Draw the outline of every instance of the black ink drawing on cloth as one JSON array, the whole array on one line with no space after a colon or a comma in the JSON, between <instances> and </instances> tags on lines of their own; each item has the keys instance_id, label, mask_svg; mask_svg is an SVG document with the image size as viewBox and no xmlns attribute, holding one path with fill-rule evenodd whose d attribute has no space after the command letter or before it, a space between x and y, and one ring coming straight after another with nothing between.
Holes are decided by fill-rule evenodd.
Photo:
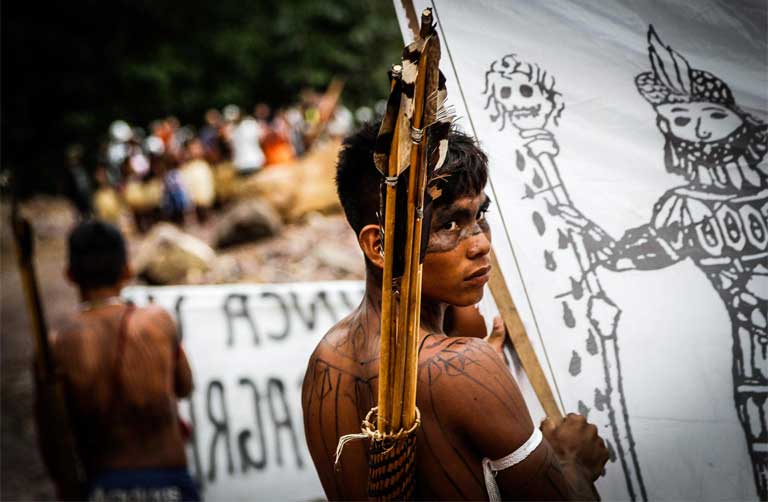
<instances>
[{"instance_id":1,"label":"black ink drawing on cloth","mask_svg":"<svg viewBox=\"0 0 768 502\"><path fill-rule=\"evenodd\" d=\"M649 224L629 229L616 240L583 215L571 202L555 162L559 147L548 127L558 119L563 107L560 95L554 89L555 80L537 65L520 61L514 54L494 62L486 75L486 107L501 131L511 124L525 142L524 151L517 151L516 166L528 181L523 198L544 200L530 218L538 234L552 243L552 249L544 252L543 266L552 271L562 268L560 262L570 254L579 267L568 278L572 286L559 299L566 328L581 331L583 346L574 351L568 370L576 377L593 356L601 355L605 379L596 389L592 408L580 401L581 413L607 410L612 432L611 448L621 461L630 497L646 498L622 388L617 329L621 310L610 300L594 273L596 266L612 270L658 270L689 258L705 273L730 314L733 358L732 370L735 410L744 431L758 496L768 500L768 325L768 165L765 158L768 147L768 125L739 108L727 83L711 73L691 67L685 57L662 43L652 26L648 30L648 52L651 69L636 76L636 89L657 114L656 126L664 138L663 161L667 172L683 178L684 183L662 195L654 206ZM587 326L579 326L584 312Z\"/></svg>"},{"instance_id":2,"label":"black ink drawing on cloth","mask_svg":"<svg viewBox=\"0 0 768 502\"><path fill-rule=\"evenodd\" d=\"M604 291L589 259L586 243L577 231L560 218L555 218L563 206L573 206L567 189L562 182L555 159L560 149L549 127L557 123L564 109L563 97L555 90L555 79L537 64L524 62L515 55L508 55L493 63L486 75L486 107L491 113L491 120L499 125L499 131L512 126L522 140L521 148L517 149L514 162L519 174L526 180L523 198L528 200L533 224L537 233L545 242L541 262L546 269L567 280L562 287L566 292L557 298L564 327L577 333L568 369L572 377L598 378L599 382L591 380L595 393L578 401L579 412L595 423L605 425L610 429L601 433L606 440L612 462L619 462L624 473L628 493L631 499L647 499L636 453L625 402L616 332L621 311Z\"/></svg>"}]
</instances>

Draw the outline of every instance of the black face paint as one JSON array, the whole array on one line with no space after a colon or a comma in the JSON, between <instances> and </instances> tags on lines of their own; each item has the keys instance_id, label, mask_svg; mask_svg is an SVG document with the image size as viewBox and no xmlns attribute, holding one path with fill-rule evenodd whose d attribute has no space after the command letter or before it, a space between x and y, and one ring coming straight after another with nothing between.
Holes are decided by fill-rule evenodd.
<instances>
[{"instance_id":1,"label":"black face paint","mask_svg":"<svg viewBox=\"0 0 768 502\"><path fill-rule=\"evenodd\" d=\"M490 239L490 228L485 217L491 201L486 196L483 202L474 214L469 208L454 205L438 208L434 212L432 220L430 237L426 253L439 253L453 251L464 239L483 233Z\"/></svg>"}]
</instances>

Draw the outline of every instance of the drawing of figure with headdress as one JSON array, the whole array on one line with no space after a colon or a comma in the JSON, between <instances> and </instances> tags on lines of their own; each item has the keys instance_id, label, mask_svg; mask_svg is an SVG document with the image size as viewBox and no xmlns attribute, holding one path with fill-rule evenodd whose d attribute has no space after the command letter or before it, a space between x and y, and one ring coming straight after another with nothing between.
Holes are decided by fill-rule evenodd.
<instances>
[{"instance_id":1,"label":"drawing of figure with headdress","mask_svg":"<svg viewBox=\"0 0 768 502\"><path fill-rule=\"evenodd\" d=\"M513 54L494 61L486 73L484 96L490 120L515 144L515 164L525 183L522 198L528 201L532 222L542 240L542 263L562 292L556 298L562 306L564 328L580 334L575 339L568 372L586 388L594 387L594 399L583 395L578 404L578 411L611 428L606 436L613 460L620 460L630 498L647 498L630 425L631 397L623 394L618 328L621 311L601 285L595 270L599 267L614 271L662 269L689 258L704 272L728 310L732 326L733 388L736 412L744 432L759 498L768 499L768 174L768 125L738 107L729 85L712 73L691 67L685 58L668 46L664 46L652 26L648 30L648 51L651 69L635 77L636 90L656 111L656 126L664 138L663 159L667 172L683 177L686 183L665 193L654 206L650 223L628 230L616 240L581 213L572 202L555 161L560 149L551 131L564 111L563 99L555 89L554 77L535 63L525 62Z\"/></svg>"},{"instance_id":2,"label":"drawing of figure with headdress","mask_svg":"<svg viewBox=\"0 0 768 502\"><path fill-rule=\"evenodd\" d=\"M651 26L648 33L648 48L651 70L637 75L635 82L639 92L657 113L657 126L664 138L664 162L667 172L684 177L686 184L666 192L656 203L650 223L626 231L620 239L614 239L570 205L556 208L581 233L593 264L615 271L662 269L689 258L705 273L724 303L731 319L733 344L733 382L736 411L744 431L759 497L768 500L768 332L766 318L768 314L768 166L765 161L768 144L768 125L739 108L729 87L723 80L706 71L692 68L683 56L661 42Z\"/></svg>"}]
</instances>

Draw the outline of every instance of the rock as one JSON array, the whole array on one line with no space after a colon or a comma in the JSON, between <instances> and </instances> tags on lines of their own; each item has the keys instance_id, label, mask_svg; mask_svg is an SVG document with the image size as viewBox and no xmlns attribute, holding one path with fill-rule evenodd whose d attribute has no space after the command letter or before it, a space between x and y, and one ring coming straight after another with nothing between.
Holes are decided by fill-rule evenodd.
<instances>
[{"instance_id":1,"label":"rock","mask_svg":"<svg viewBox=\"0 0 768 502\"><path fill-rule=\"evenodd\" d=\"M213 283L218 284L234 283L238 281L242 278L242 270L239 264L235 258L230 256L219 256L215 262L211 272L204 277L203 284L209 284Z\"/></svg>"},{"instance_id":2,"label":"rock","mask_svg":"<svg viewBox=\"0 0 768 502\"><path fill-rule=\"evenodd\" d=\"M246 198L256 196L271 203L281 215L284 221L291 222L299 221L311 212L331 213L339 211L340 206L336 192L335 182L336 162L341 144L339 140L329 140L316 146L306 155L297 161L268 167L242 181L236 189L238 198Z\"/></svg>"},{"instance_id":3,"label":"rock","mask_svg":"<svg viewBox=\"0 0 768 502\"><path fill-rule=\"evenodd\" d=\"M297 186L298 162L276 166L272 166L245 178L237 188L236 192L238 199L244 199L256 197L269 202L280 214L283 220L286 220L291 208L295 201L297 194Z\"/></svg>"},{"instance_id":4,"label":"rock","mask_svg":"<svg viewBox=\"0 0 768 502\"><path fill-rule=\"evenodd\" d=\"M322 264L334 270L350 274L359 273L363 259L360 252L358 252L354 249L346 249L336 244L328 243L321 243L314 247L312 253L317 260Z\"/></svg>"},{"instance_id":5,"label":"rock","mask_svg":"<svg viewBox=\"0 0 768 502\"><path fill-rule=\"evenodd\" d=\"M341 144L341 140L330 140L319 145L303 158L299 169L296 201L292 206L287 217L287 221L296 221L302 219L308 214L314 212L329 213L338 212L341 208L337 194L335 180L337 159Z\"/></svg>"},{"instance_id":6,"label":"rock","mask_svg":"<svg viewBox=\"0 0 768 502\"><path fill-rule=\"evenodd\" d=\"M216 229L214 240L216 246L220 248L257 240L275 235L280 232L282 225L281 217L270 203L257 198L240 201L222 215Z\"/></svg>"},{"instance_id":7,"label":"rock","mask_svg":"<svg viewBox=\"0 0 768 502\"><path fill-rule=\"evenodd\" d=\"M170 223L159 223L153 227L140 245L134 261L134 268L137 274L151 284L182 284L192 282L200 282L196 278L204 277L213 269L217 258L215 251L204 242L182 231Z\"/></svg>"}]
</instances>

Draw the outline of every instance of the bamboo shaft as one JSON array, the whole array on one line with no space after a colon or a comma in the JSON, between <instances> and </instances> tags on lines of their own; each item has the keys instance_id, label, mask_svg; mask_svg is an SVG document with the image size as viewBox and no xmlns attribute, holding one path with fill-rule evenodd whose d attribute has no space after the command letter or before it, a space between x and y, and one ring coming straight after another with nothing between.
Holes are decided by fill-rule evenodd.
<instances>
[{"instance_id":1,"label":"bamboo shaft","mask_svg":"<svg viewBox=\"0 0 768 502\"><path fill-rule=\"evenodd\" d=\"M410 375L415 372L412 367L418 363L413 354L408 358L409 349L417 343L419 328L420 289L416 289L414 281L419 264L420 231L416 234L417 226L421 229L420 221L416 219L418 203L424 198L417 195L422 184L422 178L426 175L423 160L423 148L420 142L412 145L410 159L407 207L407 224L405 246L405 263L401 286L401 306L398 317L398 336L396 354L394 384L394 399L392 411L393 430L399 430L404 424L413 421L414 413L404 417L403 412L406 405L404 399L406 394L405 383L406 372ZM423 53L418 65L418 75L415 84L413 103L414 108L411 122L412 128L421 129L423 125L424 104L426 96L425 87L427 56ZM408 410L412 410L415 404L406 406ZM416 353L413 348L410 353Z\"/></svg>"},{"instance_id":2,"label":"bamboo shaft","mask_svg":"<svg viewBox=\"0 0 768 502\"><path fill-rule=\"evenodd\" d=\"M408 284L408 295L403 300L408 302L405 314L405 322L403 329L405 336L402 344L403 360L403 385L397 389L402 389L402 407L399 420L401 426L409 427L415 419L415 406L418 363L418 340L420 331L421 281L421 269L420 257L423 222L424 192L426 185L426 170L424 140L423 136L421 141L412 145L410 161L413 186L409 186L408 215L409 219L408 236L406 243L407 255L407 271L402 280ZM425 102L428 91L426 87L429 83L426 73L428 41L419 62L419 71L415 87L412 126L416 129L422 129L424 125Z\"/></svg>"},{"instance_id":3,"label":"bamboo shaft","mask_svg":"<svg viewBox=\"0 0 768 502\"><path fill-rule=\"evenodd\" d=\"M420 315L421 295L417 294L412 297L413 313L413 318L412 325L409 327L411 331L407 340L407 351L405 359L405 369L403 395L403 407L401 415L401 422L405 428L409 428L415 419L416 395L416 389L418 370L418 342L420 330ZM421 291L422 266L419 264L413 274L412 287L413 291Z\"/></svg>"},{"instance_id":4,"label":"bamboo shaft","mask_svg":"<svg viewBox=\"0 0 768 502\"><path fill-rule=\"evenodd\" d=\"M416 184L416 170L411 163L408 180L407 221L404 255L404 271L401 281L400 307L398 314L398 333L395 353L393 386L392 425L394 431L399 430L402 426L403 391L406 356L408 343L409 327L412 321L413 307L411 299L412 292L411 287L411 280L413 260L411 250L414 234L415 201L413 197Z\"/></svg>"},{"instance_id":5,"label":"bamboo shaft","mask_svg":"<svg viewBox=\"0 0 768 502\"><path fill-rule=\"evenodd\" d=\"M393 297L393 259L396 211L396 199L397 187L387 183L386 190L386 198L383 247L384 261L382 285L382 299L380 341L381 345L379 375L379 387L377 424L378 430L387 430L391 423L391 404L393 400L393 373L391 365L392 357L392 348L395 344L396 327L393 323L397 316L396 302ZM388 177L397 176L398 160L398 141L400 125L400 119L395 124L392 145L388 162Z\"/></svg>"},{"instance_id":6,"label":"bamboo shaft","mask_svg":"<svg viewBox=\"0 0 768 502\"><path fill-rule=\"evenodd\" d=\"M432 76L427 75L427 68L440 53L430 48L430 34L432 26L431 11L427 10L422 15L422 29L419 36L424 38L417 70L409 122L402 113L406 111L402 107L395 124L388 166L388 177L397 176L400 170L398 145L400 140L413 142L410 147L405 214L396 215L394 209L397 203L397 189L406 189L400 183L396 188L387 184L384 226L384 261L381 324L381 352L379 378L378 429L385 433L392 433L413 425L416 415L416 390L418 367L418 343L420 332L421 289L422 281L421 246L423 227L423 217L427 172L424 126L426 121L435 119L426 115L426 101L437 82L436 69L431 67ZM395 252L402 253L403 268L401 277L397 278L399 291L395 289L393 269ZM394 250L395 220L403 222L398 231L405 234L401 249ZM404 127L412 128L405 132Z\"/></svg>"},{"instance_id":7,"label":"bamboo shaft","mask_svg":"<svg viewBox=\"0 0 768 502\"><path fill-rule=\"evenodd\" d=\"M413 268L410 278L412 295L410 312L413 317L409 329L405 367L403 398L402 422L404 427L410 427L415 419L416 388L418 372L418 340L420 332L420 317L422 266L420 262L421 241L423 226L423 215L419 215L415 220L414 229L414 238L411 244L410 254L414 257ZM426 175L425 150L421 145L417 145L412 151L415 161L414 165L419 166L417 183L415 196L417 209L420 214L424 208L424 192L426 188Z\"/></svg>"}]
</instances>

